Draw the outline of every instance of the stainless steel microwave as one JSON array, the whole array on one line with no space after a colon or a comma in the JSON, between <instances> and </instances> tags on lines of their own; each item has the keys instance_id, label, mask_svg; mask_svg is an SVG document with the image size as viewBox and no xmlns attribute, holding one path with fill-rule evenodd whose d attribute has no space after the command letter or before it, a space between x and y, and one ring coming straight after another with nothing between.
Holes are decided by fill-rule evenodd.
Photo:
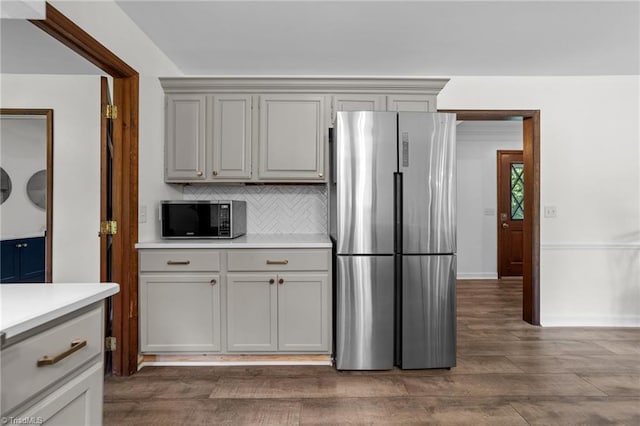
<instances>
[{"instance_id":1,"label":"stainless steel microwave","mask_svg":"<svg viewBox=\"0 0 640 426\"><path fill-rule=\"evenodd\" d=\"M246 233L246 201L175 201L161 201L161 235L163 239L228 238L234 238Z\"/></svg>"}]
</instances>

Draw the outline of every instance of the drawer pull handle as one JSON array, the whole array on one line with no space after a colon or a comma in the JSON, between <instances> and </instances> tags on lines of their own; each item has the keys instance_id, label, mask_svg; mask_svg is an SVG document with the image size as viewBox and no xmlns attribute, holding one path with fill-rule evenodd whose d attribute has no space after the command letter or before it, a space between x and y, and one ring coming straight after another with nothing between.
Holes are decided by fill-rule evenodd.
<instances>
[{"instance_id":1,"label":"drawer pull handle","mask_svg":"<svg viewBox=\"0 0 640 426\"><path fill-rule=\"evenodd\" d=\"M169 260L168 262L167 260L167 265L189 265L190 263L190 261L189 260L185 261L175 261Z\"/></svg>"},{"instance_id":2,"label":"drawer pull handle","mask_svg":"<svg viewBox=\"0 0 640 426\"><path fill-rule=\"evenodd\" d=\"M284 259L286 260L267 260L266 263L268 265L286 265L288 264L288 260Z\"/></svg>"},{"instance_id":3,"label":"drawer pull handle","mask_svg":"<svg viewBox=\"0 0 640 426\"><path fill-rule=\"evenodd\" d=\"M64 359L87 345L87 340L73 340L71 344L70 348L52 357L45 355L40 358L37 362L37 366L41 367L49 365L53 365Z\"/></svg>"}]
</instances>

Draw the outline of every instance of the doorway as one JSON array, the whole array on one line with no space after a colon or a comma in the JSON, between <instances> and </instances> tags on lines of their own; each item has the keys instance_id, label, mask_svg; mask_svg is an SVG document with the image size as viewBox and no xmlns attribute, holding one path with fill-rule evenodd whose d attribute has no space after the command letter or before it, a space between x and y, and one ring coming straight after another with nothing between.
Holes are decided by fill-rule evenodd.
<instances>
[{"instance_id":1,"label":"doorway","mask_svg":"<svg viewBox=\"0 0 640 426\"><path fill-rule=\"evenodd\" d=\"M137 256L135 246L138 234L137 210L138 202L138 127L139 75L136 71L48 3L46 3L46 20L31 20L30 22L92 63L113 78L113 100L118 109L117 118L113 121L112 134L113 141L112 174L112 216L117 225L117 231L110 236L111 268L111 281L120 283L120 292L112 297L112 335L116 340L116 346L112 353L112 367L111 372L115 375L131 375L137 370L138 351ZM101 242L100 263L106 265L107 251L107 244ZM106 182L101 180L101 200L105 200ZM101 240L106 239L105 234L101 233Z\"/></svg>"},{"instance_id":2,"label":"doorway","mask_svg":"<svg viewBox=\"0 0 640 426\"><path fill-rule=\"evenodd\" d=\"M523 132L523 166L527 173L527 177L524 182L524 211L522 238L523 242L522 264L523 274L523 289L522 320L534 325L540 325L540 110L459 110L451 109L438 111L458 114L456 119L475 121L521 119Z\"/></svg>"},{"instance_id":3,"label":"doorway","mask_svg":"<svg viewBox=\"0 0 640 426\"><path fill-rule=\"evenodd\" d=\"M497 155L497 208L498 216L497 239L497 268L498 278L509 277L521 277L523 273L523 229L525 200L524 195L524 181L525 175L523 155L522 151L498 150Z\"/></svg>"},{"instance_id":4,"label":"doorway","mask_svg":"<svg viewBox=\"0 0 640 426\"><path fill-rule=\"evenodd\" d=\"M5 108L0 110L1 145L0 186L1 247L2 259L0 283L52 282L53 196L53 109L13 109Z\"/></svg>"}]
</instances>

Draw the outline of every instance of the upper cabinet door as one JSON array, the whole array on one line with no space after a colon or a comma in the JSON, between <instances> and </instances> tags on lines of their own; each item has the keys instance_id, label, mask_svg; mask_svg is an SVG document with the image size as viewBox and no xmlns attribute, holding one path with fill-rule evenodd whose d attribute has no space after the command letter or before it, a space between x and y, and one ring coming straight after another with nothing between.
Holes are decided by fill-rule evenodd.
<instances>
[{"instance_id":1,"label":"upper cabinet door","mask_svg":"<svg viewBox=\"0 0 640 426\"><path fill-rule=\"evenodd\" d=\"M208 179L251 178L251 163L252 95L216 95L210 98L210 117L213 123L208 127L212 133L212 145L208 156Z\"/></svg>"},{"instance_id":2,"label":"upper cabinet door","mask_svg":"<svg viewBox=\"0 0 640 426\"><path fill-rule=\"evenodd\" d=\"M166 181L202 180L206 178L205 168L206 124L206 99L204 95L180 94L176 95L167 95L166 128Z\"/></svg>"},{"instance_id":3,"label":"upper cabinet door","mask_svg":"<svg viewBox=\"0 0 640 426\"><path fill-rule=\"evenodd\" d=\"M288 94L290 95L260 95L260 105L259 178L274 180L312 180L325 181L324 164L325 140L326 127L325 118L325 95L316 95Z\"/></svg>"},{"instance_id":4,"label":"upper cabinet door","mask_svg":"<svg viewBox=\"0 0 640 426\"><path fill-rule=\"evenodd\" d=\"M333 96L332 122L335 126L336 116L338 111L386 111L386 98L384 95L364 94L341 94Z\"/></svg>"},{"instance_id":5,"label":"upper cabinet door","mask_svg":"<svg viewBox=\"0 0 640 426\"><path fill-rule=\"evenodd\" d=\"M397 112L436 112L436 95L419 95L403 94L401 95L391 95L387 96L387 110Z\"/></svg>"}]
</instances>

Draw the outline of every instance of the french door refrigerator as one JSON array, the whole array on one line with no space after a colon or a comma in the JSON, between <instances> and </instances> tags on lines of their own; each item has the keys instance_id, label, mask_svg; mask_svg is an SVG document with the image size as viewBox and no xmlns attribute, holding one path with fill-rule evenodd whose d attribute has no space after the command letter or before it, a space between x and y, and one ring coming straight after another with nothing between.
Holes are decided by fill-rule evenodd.
<instances>
[{"instance_id":1,"label":"french door refrigerator","mask_svg":"<svg viewBox=\"0 0 640 426\"><path fill-rule=\"evenodd\" d=\"M456 260L455 161L455 114L404 112L338 112L334 139L331 144L332 167L330 182L330 233L334 243L336 280L335 305L335 352L336 368L340 370L376 370L391 369L396 366L406 369L454 367L456 362L456 327L455 274Z\"/></svg>"}]
</instances>

